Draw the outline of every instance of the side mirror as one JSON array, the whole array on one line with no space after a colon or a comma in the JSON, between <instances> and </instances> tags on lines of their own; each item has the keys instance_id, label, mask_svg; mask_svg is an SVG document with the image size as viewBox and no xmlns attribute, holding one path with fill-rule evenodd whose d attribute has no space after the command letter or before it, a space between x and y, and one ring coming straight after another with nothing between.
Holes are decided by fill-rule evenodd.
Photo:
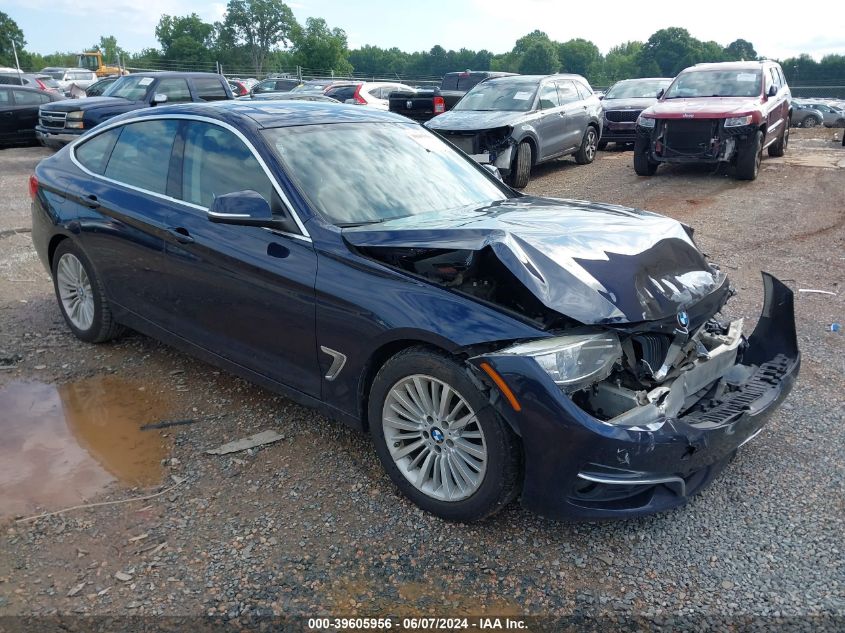
<instances>
[{"instance_id":1,"label":"side mirror","mask_svg":"<svg viewBox=\"0 0 845 633\"><path fill-rule=\"evenodd\" d=\"M504 182L500 172L496 166L492 164L486 163L481 166L497 179L501 182Z\"/></svg>"},{"instance_id":2,"label":"side mirror","mask_svg":"<svg viewBox=\"0 0 845 633\"><path fill-rule=\"evenodd\" d=\"M662 88L657 92L656 97L657 99L661 99L665 93L665 89Z\"/></svg>"},{"instance_id":3,"label":"side mirror","mask_svg":"<svg viewBox=\"0 0 845 633\"><path fill-rule=\"evenodd\" d=\"M605 96L605 94L599 94L598 97L599 100L604 100Z\"/></svg>"},{"instance_id":4,"label":"side mirror","mask_svg":"<svg viewBox=\"0 0 845 633\"><path fill-rule=\"evenodd\" d=\"M212 222L224 224L266 227L276 227L280 224L273 216L270 204L258 192L251 190L245 190L225 194L215 197L210 208L207 212L208 219Z\"/></svg>"},{"instance_id":5,"label":"side mirror","mask_svg":"<svg viewBox=\"0 0 845 633\"><path fill-rule=\"evenodd\" d=\"M769 88L767 95L770 97L774 97L777 95L778 91L777 87L773 85Z\"/></svg>"},{"instance_id":6,"label":"side mirror","mask_svg":"<svg viewBox=\"0 0 845 633\"><path fill-rule=\"evenodd\" d=\"M165 103L168 99L166 94L160 93L155 93L151 101L152 105L156 105Z\"/></svg>"}]
</instances>

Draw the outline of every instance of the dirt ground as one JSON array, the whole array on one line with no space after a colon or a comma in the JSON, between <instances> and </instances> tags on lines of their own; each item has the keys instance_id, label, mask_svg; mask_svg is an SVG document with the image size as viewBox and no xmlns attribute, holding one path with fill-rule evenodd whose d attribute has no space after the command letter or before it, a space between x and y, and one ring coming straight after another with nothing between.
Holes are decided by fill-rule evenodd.
<instances>
[{"instance_id":1,"label":"dirt ground","mask_svg":"<svg viewBox=\"0 0 845 633\"><path fill-rule=\"evenodd\" d=\"M693 226L699 246L728 272L737 291L727 310L753 327L762 302L761 269L771 272L793 288L823 290L834 294L796 292L797 325L804 366L796 389L759 437L742 450L720 479L683 509L634 521L599 524L555 523L530 514L515 504L481 525L449 524L422 513L398 494L381 469L369 440L308 410L135 333L96 347L74 339L59 314L50 279L31 248L27 178L38 161L51 153L41 148L0 149L0 552L0 616L105 614L116 615L361 615L552 614L558 616L745 618L845 617L845 568L842 535L845 530L845 334L830 329L845 319L845 148L832 139L842 130L793 130L787 158L765 158L757 181L739 182L726 173L698 167L661 167L654 178L639 178L633 172L631 153L611 146L587 167L566 159L536 168L527 193L599 201L656 210ZM204 450L266 429L284 436L272 445L226 456L206 455ZM75 505L142 497L166 491L151 499L81 509L25 523L14 519ZM186 423L161 429L139 430L144 425L166 420Z\"/></svg>"}]
</instances>

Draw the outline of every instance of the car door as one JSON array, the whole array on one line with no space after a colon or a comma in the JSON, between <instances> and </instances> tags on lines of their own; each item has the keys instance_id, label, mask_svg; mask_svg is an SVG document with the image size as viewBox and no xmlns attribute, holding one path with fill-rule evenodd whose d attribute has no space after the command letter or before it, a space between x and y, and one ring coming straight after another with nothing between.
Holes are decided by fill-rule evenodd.
<instances>
[{"instance_id":1,"label":"car door","mask_svg":"<svg viewBox=\"0 0 845 633\"><path fill-rule=\"evenodd\" d=\"M14 140L14 130L16 130L15 113L15 108L12 100L11 89L0 86L0 142L10 142Z\"/></svg>"},{"instance_id":2,"label":"car door","mask_svg":"<svg viewBox=\"0 0 845 633\"><path fill-rule=\"evenodd\" d=\"M167 198L172 150L180 123L172 119L156 119L135 122L112 128L93 136L72 149L74 160L84 173L70 180L67 192L68 200L75 205L80 229L79 238L83 249L92 261L105 286L111 302L153 323L166 323L169 317L166 303L168 272L165 265L164 239L168 229L167 220L172 201Z\"/></svg>"},{"instance_id":3,"label":"car door","mask_svg":"<svg viewBox=\"0 0 845 633\"><path fill-rule=\"evenodd\" d=\"M171 294L168 307L174 316L173 332L220 356L309 395L318 396L320 388L315 331L315 287L317 260L311 241L294 229L289 233L251 226L237 226L210 222L207 212L215 196L249 189L259 192L281 216L293 217L265 169L245 140L230 129L214 123L193 120L183 123L184 148L181 166L181 200L186 202L172 213L169 222L181 235L171 235L166 246Z\"/></svg>"},{"instance_id":4,"label":"car door","mask_svg":"<svg viewBox=\"0 0 845 633\"><path fill-rule=\"evenodd\" d=\"M763 67L765 96L765 103L764 107L767 114L767 130L765 142L768 143L774 138L778 137L781 132L781 126L788 124L786 117L788 113L788 106L785 89L780 75L776 67L772 65L768 65ZM777 93L773 96L768 95L769 91L773 86Z\"/></svg>"},{"instance_id":5,"label":"car door","mask_svg":"<svg viewBox=\"0 0 845 633\"><path fill-rule=\"evenodd\" d=\"M23 141L35 139L35 127L38 122L38 111L40 106L43 102L42 95L35 91L16 89L11 89L13 105L10 132L13 136L14 140Z\"/></svg>"},{"instance_id":6,"label":"car door","mask_svg":"<svg viewBox=\"0 0 845 633\"><path fill-rule=\"evenodd\" d=\"M557 89L554 82L549 81L539 85L537 107L539 115L535 123L535 128L537 132L539 143L538 151L540 161L564 152L564 134L565 124L563 118L564 114L561 107Z\"/></svg>"},{"instance_id":7,"label":"car door","mask_svg":"<svg viewBox=\"0 0 845 633\"><path fill-rule=\"evenodd\" d=\"M562 111L565 124L563 132L564 138L563 143L565 150L571 150L580 146L589 121L588 105L579 93L575 84L572 80L557 80L557 86L562 106Z\"/></svg>"}]
</instances>

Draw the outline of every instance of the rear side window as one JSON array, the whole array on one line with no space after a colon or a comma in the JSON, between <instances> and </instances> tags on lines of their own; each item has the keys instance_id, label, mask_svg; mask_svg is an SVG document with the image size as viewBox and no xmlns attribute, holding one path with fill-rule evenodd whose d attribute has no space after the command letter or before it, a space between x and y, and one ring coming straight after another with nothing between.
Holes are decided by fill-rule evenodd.
<instances>
[{"instance_id":1,"label":"rear side window","mask_svg":"<svg viewBox=\"0 0 845 633\"><path fill-rule=\"evenodd\" d=\"M0 105L10 105L11 101L10 91L6 89L0 89Z\"/></svg>"},{"instance_id":2,"label":"rear side window","mask_svg":"<svg viewBox=\"0 0 845 633\"><path fill-rule=\"evenodd\" d=\"M169 103L184 102L192 100L186 79L180 78L166 78L160 80L155 90L156 94L165 94Z\"/></svg>"},{"instance_id":3,"label":"rear side window","mask_svg":"<svg viewBox=\"0 0 845 633\"><path fill-rule=\"evenodd\" d=\"M200 100L207 101L227 100L228 96L222 83L219 79L211 77L196 77L192 79L196 94Z\"/></svg>"},{"instance_id":4,"label":"rear side window","mask_svg":"<svg viewBox=\"0 0 845 633\"><path fill-rule=\"evenodd\" d=\"M567 80L557 82L561 104L564 105L580 100L581 98L575 86L574 82Z\"/></svg>"},{"instance_id":5,"label":"rear side window","mask_svg":"<svg viewBox=\"0 0 845 633\"><path fill-rule=\"evenodd\" d=\"M179 125L178 120L152 120L125 125L113 150L104 174L108 178L149 191L162 194L166 194L170 156Z\"/></svg>"},{"instance_id":6,"label":"rear side window","mask_svg":"<svg viewBox=\"0 0 845 633\"><path fill-rule=\"evenodd\" d=\"M117 127L104 132L81 144L74 149L74 154L78 162L91 172L102 175L105 171L106 165L111 154L114 146L123 128Z\"/></svg>"},{"instance_id":7,"label":"rear side window","mask_svg":"<svg viewBox=\"0 0 845 633\"><path fill-rule=\"evenodd\" d=\"M327 96L342 102L348 99L353 99L356 87L357 86L343 86L336 88L330 89L324 94Z\"/></svg>"},{"instance_id":8,"label":"rear side window","mask_svg":"<svg viewBox=\"0 0 845 633\"><path fill-rule=\"evenodd\" d=\"M37 92L32 92L24 90L12 90L16 105L21 106L39 105L43 102Z\"/></svg>"},{"instance_id":9,"label":"rear side window","mask_svg":"<svg viewBox=\"0 0 845 633\"><path fill-rule=\"evenodd\" d=\"M253 190L259 193L272 205L273 201L273 189L270 180L248 147L231 131L216 125L199 122L188 122L185 144L182 175L183 191L182 200L208 208L216 196L228 193L245 190Z\"/></svg>"}]
</instances>

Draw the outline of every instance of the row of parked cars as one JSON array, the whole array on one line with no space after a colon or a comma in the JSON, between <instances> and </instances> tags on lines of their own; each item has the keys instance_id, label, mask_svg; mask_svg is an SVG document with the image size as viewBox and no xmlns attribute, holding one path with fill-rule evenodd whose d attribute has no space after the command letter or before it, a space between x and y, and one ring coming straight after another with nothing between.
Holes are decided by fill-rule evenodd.
<instances>
[{"instance_id":1,"label":"row of parked cars","mask_svg":"<svg viewBox=\"0 0 845 633\"><path fill-rule=\"evenodd\" d=\"M797 99L793 99L793 110L791 118L791 124L796 127L810 128L822 126L840 128L845 127L845 100L827 99Z\"/></svg>"}]
</instances>

